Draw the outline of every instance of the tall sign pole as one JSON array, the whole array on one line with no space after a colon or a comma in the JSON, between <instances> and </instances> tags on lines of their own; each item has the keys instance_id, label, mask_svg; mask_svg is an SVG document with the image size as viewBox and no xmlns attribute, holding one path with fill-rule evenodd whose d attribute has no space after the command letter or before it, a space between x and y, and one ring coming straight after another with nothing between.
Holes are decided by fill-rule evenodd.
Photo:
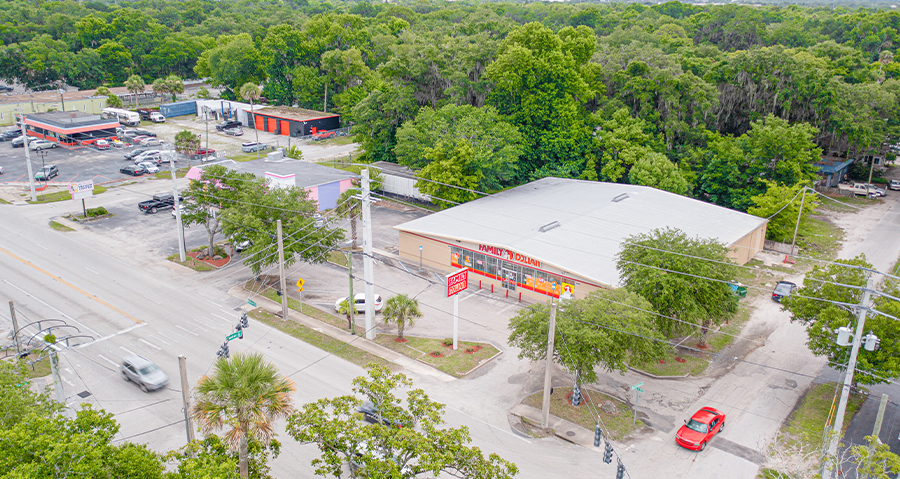
<instances>
[{"instance_id":1,"label":"tall sign pole","mask_svg":"<svg viewBox=\"0 0 900 479\"><path fill-rule=\"evenodd\" d=\"M459 298L458 293L467 289L467 276L468 270L464 268L456 272L447 276L447 293L448 297L453 297L454 304L453 309L453 350L458 350L458 318Z\"/></svg>"},{"instance_id":2,"label":"tall sign pole","mask_svg":"<svg viewBox=\"0 0 900 479\"><path fill-rule=\"evenodd\" d=\"M557 306L555 301L551 298L549 323L548 326L548 340L546 358L544 385L542 407L542 428L547 429L549 421L550 396L552 385L552 365L555 347L555 329Z\"/></svg>"},{"instance_id":3,"label":"tall sign pole","mask_svg":"<svg viewBox=\"0 0 900 479\"><path fill-rule=\"evenodd\" d=\"M173 202L176 219L176 225L179 247L179 256L182 263L186 261L186 257L184 236L184 232L181 214L181 209L179 195L176 182L176 172L174 166L174 159L175 153L173 152L169 160L169 164L171 173L173 189Z\"/></svg>"},{"instance_id":4,"label":"tall sign pole","mask_svg":"<svg viewBox=\"0 0 900 479\"><path fill-rule=\"evenodd\" d=\"M365 310L366 338L372 340L376 337L374 317L374 267L372 247L371 202L369 176L368 167L361 171L363 236L363 251L364 255L363 260L364 272Z\"/></svg>"}]
</instances>

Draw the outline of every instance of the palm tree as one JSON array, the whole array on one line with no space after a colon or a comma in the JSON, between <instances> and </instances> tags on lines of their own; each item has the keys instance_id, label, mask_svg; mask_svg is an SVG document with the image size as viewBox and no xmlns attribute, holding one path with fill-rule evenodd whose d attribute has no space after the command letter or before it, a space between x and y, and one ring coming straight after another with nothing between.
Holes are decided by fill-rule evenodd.
<instances>
[{"instance_id":1,"label":"palm tree","mask_svg":"<svg viewBox=\"0 0 900 479\"><path fill-rule=\"evenodd\" d=\"M160 104L163 100L163 94L168 92L168 86L166 81L162 78L158 78L152 82L151 87L154 93L160 96Z\"/></svg>"},{"instance_id":2,"label":"palm tree","mask_svg":"<svg viewBox=\"0 0 900 479\"><path fill-rule=\"evenodd\" d=\"M336 214L340 217L349 218L351 226L351 249L357 249L357 230L356 219L360 216L361 212L361 190L356 188L350 188L342 193L337 200L337 205L335 209Z\"/></svg>"},{"instance_id":3,"label":"palm tree","mask_svg":"<svg viewBox=\"0 0 900 479\"><path fill-rule=\"evenodd\" d=\"M258 128L255 123L255 118L253 110L254 101L259 99L261 95L261 91L258 85L249 82L242 85L240 89L240 96L251 103L251 116L253 119L257 145L259 143L258 138ZM260 155L258 145L256 149L258 159Z\"/></svg>"},{"instance_id":4,"label":"palm tree","mask_svg":"<svg viewBox=\"0 0 900 479\"><path fill-rule=\"evenodd\" d=\"M178 76L173 74L165 78L164 83L165 83L167 92L171 94L173 102L177 100L176 93L184 93L184 89L183 80Z\"/></svg>"},{"instance_id":5,"label":"palm tree","mask_svg":"<svg viewBox=\"0 0 900 479\"><path fill-rule=\"evenodd\" d=\"M340 303L338 309L338 313L346 315L348 322L348 327L351 333L355 335L355 327L353 319L353 315L355 312L355 303L349 297Z\"/></svg>"},{"instance_id":6,"label":"palm tree","mask_svg":"<svg viewBox=\"0 0 900 479\"><path fill-rule=\"evenodd\" d=\"M130 75L126 80L124 84L126 88L132 95L132 99L133 107L136 106L136 94L145 90L145 84L142 78L138 75Z\"/></svg>"},{"instance_id":7,"label":"palm tree","mask_svg":"<svg viewBox=\"0 0 900 479\"><path fill-rule=\"evenodd\" d=\"M274 365L265 362L261 354L235 354L233 358L217 361L212 375L201 377L196 387L197 399L191 409L191 416L197 423L201 432L207 434L223 428L229 428L223 439L238 451L240 476L248 479L248 439L252 438L267 446L275 435L274 421L288 416L294 409L290 396L295 389L291 380L280 376Z\"/></svg>"},{"instance_id":8,"label":"palm tree","mask_svg":"<svg viewBox=\"0 0 900 479\"><path fill-rule=\"evenodd\" d=\"M398 339L403 340L403 332L406 326L413 326L416 320L423 316L419 308L417 300L409 297L405 294L399 294L388 299L383 310L383 320L385 324L396 323L398 330Z\"/></svg>"}]
</instances>

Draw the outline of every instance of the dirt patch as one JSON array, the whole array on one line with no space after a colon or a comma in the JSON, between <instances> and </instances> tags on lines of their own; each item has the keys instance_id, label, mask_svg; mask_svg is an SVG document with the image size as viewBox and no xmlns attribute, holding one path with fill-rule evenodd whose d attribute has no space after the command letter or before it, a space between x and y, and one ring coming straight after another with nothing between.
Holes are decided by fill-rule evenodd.
<instances>
[{"instance_id":1,"label":"dirt patch","mask_svg":"<svg viewBox=\"0 0 900 479\"><path fill-rule=\"evenodd\" d=\"M202 252L190 252L185 253L196 261L199 261L212 266L216 268L220 268L228 264L231 260L231 256L225 256L219 260L215 260L210 258L202 259L197 258Z\"/></svg>"}]
</instances>

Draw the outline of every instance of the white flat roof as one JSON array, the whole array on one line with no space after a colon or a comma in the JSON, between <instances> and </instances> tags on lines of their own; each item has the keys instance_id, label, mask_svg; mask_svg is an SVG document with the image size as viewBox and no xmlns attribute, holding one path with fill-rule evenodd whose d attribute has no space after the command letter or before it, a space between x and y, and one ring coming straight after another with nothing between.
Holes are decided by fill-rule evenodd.
<instances>
[{"instance_id":1,"label":"white flat roof","mask_svg":"<svg viewBox=\"0 0 900 479\"><path fill-rule=\"evenodd\" d=\"M691 237L714 238L727 245L732 245L765 223L765 219L650 187L559 178L545 178L512 189L473 201L396 226L397 230L424 235L507 248L524 254L568 272L611 286L618 285L618 272L615 265L615 257L623 240L629 236L665 227L678 228Z\"/></svg>"}]
</instances>

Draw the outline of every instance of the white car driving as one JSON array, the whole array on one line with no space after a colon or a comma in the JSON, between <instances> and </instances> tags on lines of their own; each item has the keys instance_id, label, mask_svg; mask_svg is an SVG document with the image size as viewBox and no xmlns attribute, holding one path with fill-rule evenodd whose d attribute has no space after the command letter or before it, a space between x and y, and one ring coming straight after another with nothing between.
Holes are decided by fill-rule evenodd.
<instances>
[{"instance_id":1,"label":"white car driving","mask_svg":"<svg viewBox=\"0 0 900 479\"><path fill-rule=\"evenodd\" d=\"M365 312L365 293L358 293L354 295L355 301L355 308L357 313ZM382 297L378 294L374 294L374 308L375 312L380 312L384 305ZM347 296L337 300L335 304L335 311L340 312L342 303L347 300Z\"/></svg>"}]
</instances>

